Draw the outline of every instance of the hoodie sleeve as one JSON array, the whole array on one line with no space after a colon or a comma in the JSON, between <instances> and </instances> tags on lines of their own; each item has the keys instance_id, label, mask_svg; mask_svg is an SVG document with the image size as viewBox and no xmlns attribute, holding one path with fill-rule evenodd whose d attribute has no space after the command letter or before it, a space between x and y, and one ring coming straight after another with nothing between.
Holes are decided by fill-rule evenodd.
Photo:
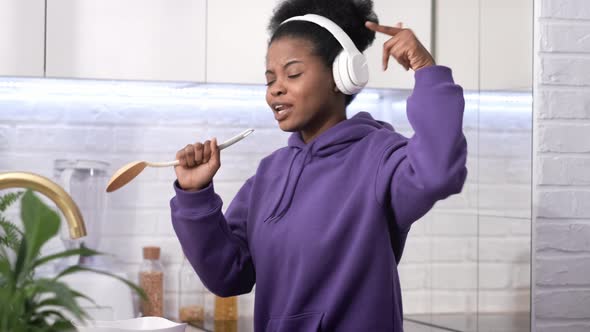
<instances>
[{"instance_id":1,"label":"hoodie sleeve","mask_svg":"<svg viewBox=\"0 0 590 332\"><path fill-rule=\"evenodd\" d=\"M409 139L398 140L386 148L382 156L377 177L377 196L382 206L390 207L398 230L407 232L412 223L428 212L437 201L457 193L461 192L467 173L466 165L467 145L462 129L464 106L463 89L453 81L451 69L443 66L431 66L418 70L415 74L415 86L412 94L407 100L407 115L410 123L414 130L414 135Z\"/></svg>"},{"instance_id":2,"label":"hoodie sleeve","mask_svg":"<svg viewBox=\"0 0 590 332\"><path fill-rule=\"evenodd\" d=\"M198 192L188 192L181 189L176 181L174 185L176 196L170 201L173 227L188 260L201 279L204 285L211 291L220 296L233 296L250 292L255 282L255 271L247 240L247 220L251 189L253 181L253 176L245 183L229 206L224 216L222 212L222 200L214 191L213 183Z\"/></svg>"}]
</instances>

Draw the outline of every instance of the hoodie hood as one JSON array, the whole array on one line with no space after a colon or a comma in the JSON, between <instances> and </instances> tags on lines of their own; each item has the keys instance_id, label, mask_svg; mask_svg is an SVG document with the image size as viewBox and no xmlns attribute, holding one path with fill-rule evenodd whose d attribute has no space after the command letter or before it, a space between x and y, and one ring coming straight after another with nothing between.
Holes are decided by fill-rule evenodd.
<instances>
[{"instance_id":1,"label":"hoodie hood","mask_svg":"<svg viewBox=\"0 0 590 332\"><path fill-rule=\"evenodd\" d=\"M393 127L388 123L376 120L368 112L359 112L351 118L338 123L321 134L308 144L304 142L299 132L292 133L288 140L289 165L285 168L288 172L281 184L281 188L279 198L274 205L272 212L265 222L272 221L276 222L286 213L292 201L300 177L305 166L311 162L314 158L327 158L340 151L361 140L374 131L384 129L394 131Z\"/></svg>"}]
</instances>

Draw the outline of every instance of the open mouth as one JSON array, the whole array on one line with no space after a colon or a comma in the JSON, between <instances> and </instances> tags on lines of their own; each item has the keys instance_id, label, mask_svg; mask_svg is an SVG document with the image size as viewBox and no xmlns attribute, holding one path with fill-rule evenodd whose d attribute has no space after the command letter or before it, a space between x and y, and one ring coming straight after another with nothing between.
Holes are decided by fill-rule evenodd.
<instances>
[{"instance_id":1,"label":"open mouth","mask_svg":"<svg viewBox=\"0 0 590 332\"><path fill-rule=\"evenodd\" d=\"M292 107L292 104L282 104L278 103L272 105L273 109L276 113L281 114L288 112Z\"/></svg>"},{"instance_id":2,"label":"open mouth","mask_svg":"<svg viewBox=\"0 0 590 332\"><path fill-rule=\"evenodd\" d=\"M293 108L293 104L279 103L272 103L272 108L275 113L275 119L278 121L284 120L291 112Z\"/></svg>"}]
</instances>

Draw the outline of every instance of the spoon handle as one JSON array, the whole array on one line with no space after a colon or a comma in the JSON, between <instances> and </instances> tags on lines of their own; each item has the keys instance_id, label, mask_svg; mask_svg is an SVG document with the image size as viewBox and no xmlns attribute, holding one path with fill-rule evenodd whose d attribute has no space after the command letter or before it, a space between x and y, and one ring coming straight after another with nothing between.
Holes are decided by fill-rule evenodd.
<instances>
[{"instance_id":1,"label":"spoon handle","mask_svg":"<svg viewBox=\"0 0 590 332\"><path fill-rule=\"evenodd\" d=\"M173 160L175 161L161 162L147 162L147 166L154 167L163 167L176 166L179 164L179 160Z\"/></svg>"},{"instance_id":2,"label":"spoon handle","mask_svg":"<svg viewBox=\"0 0 590 332\"><path fill-rule=\"evenodd\" d=\"M248 129L243 132L227 140L218 146L219 150L222 150L236 143L244 138L250 134L255 130L253 129ZM177 166L179 163L178 159L173 161L165 162L147 162L147 166L154 167L164 167Z\"/></svg>"},{"instance_id":3,"label":"spoon handle","mask_svg":"<svg viewBox=\"0 0 590 332\"><path fill-rule=\"evenodd\" d=\"M227 140L218 146L219 149L222 150L228 147L241 140L253 132L255 130L250 128L239 134Z\"/></svg>"}]
</instances>

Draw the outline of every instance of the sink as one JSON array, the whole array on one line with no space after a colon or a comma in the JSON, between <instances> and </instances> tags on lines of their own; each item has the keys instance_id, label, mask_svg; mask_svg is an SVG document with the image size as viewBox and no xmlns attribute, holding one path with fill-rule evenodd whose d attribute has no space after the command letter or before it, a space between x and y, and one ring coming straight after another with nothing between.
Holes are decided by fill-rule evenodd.
<instances>
[{"instance_id":1,"label":"sink","mask_svg":"<svg viewBox=\"0 0 590 332\"><path fill-rule=\"evenodd\" d=\"M75 326L79 332L121 332L142 331L165 332L184 332L187 324L183 323L180 324L160 317L139 317L141 318L136 318L124 320L108 321L89 321L84 325L75 325Z\"/></svg>"}]
</instances>

